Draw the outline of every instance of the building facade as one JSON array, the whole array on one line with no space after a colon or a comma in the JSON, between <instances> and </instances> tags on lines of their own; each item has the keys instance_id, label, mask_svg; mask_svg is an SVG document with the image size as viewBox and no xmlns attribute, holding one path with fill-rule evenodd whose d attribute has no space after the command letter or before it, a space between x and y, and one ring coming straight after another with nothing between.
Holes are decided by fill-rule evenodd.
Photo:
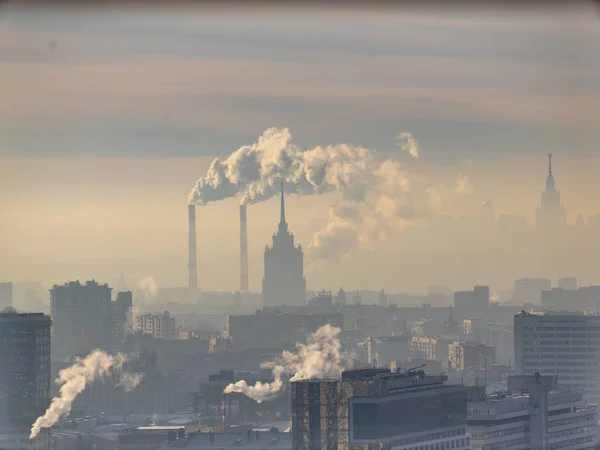
<instances>
[{"instance_id":1,"label":"building facade","mask_svg":"<svg viewBox=\"0 0 600 450\"><path fill-rule=\"evenodd\" d=\"M480 369L486 369L495 364L495 348L481 344L461 341L457 341L449 345L449 360L452 370L463 371L472 371Z\"/></svg>"},{"instance_id":2,"label":"building facade","mask_svg":"<svg viewBox=\"0 0 600 450\"><path fill-rule=\"evenodd\" d=\"M281 193L281 206L279 227L277 233L273 235L272 247L266 246L264 256L264 277L262 282L263 306L277 306L281 305L296 306L306 305L306 281L303 270L303 253L301 245L295 246L293 234L289 232L288 225L285 218L285 210L283 188L282 182Z\"/></svg>"},{"instance_id":3,"label":"building facade","mask_svg":"<svg viewBox=\"0 0 600 450\"><path fill-rule=\"evenodd\" d=\"M137 316L136 319L135 332L150 335L158 339L178 339L175 318L170 316L169 311L165 311L161 314L153 314L149 313Z\"/></svg>"},{"instance_id":4,"label":"building facade","mask_svg":"<svg viewBox=\"0 0 600 450\"><path fill-rule=\"evenodd\" d=\"M543 291L541 294L541 302L543 307L547 309L577 311L592 311L597 312L600 308L600 286L589 286L587 287L581 287L577 289L567 289L562 287L554 288L550 290Z\"/></svg>"},{"instance_id":5,"label":"building facade","mask_svg":"<svg viewBox=\"0 0 600 450\"><path fill-rule=\"evenodd\" d=\"M523 312L514 316L515 352L515 365L516 375L530 375L538 372L544 375L557 375L562 389L584 389L586 400L596 404L600 401L600 315L584 315L580 313L527 313Z\"/></svg>"},{"instance_id":6,"label":"building facade","mask_svg":"<svg viewBox=\"0 0 600 450\"><path fill-rule=\"evenodd\" d=\"M590 450L596 448L597 418L596 408L585 403L582 391L558 390L557 376L542 376L538 374L527 376L512 376L508 378L508 392L492 395L484 399L468 402L468 430L471 440L471 450L547 450L554 449L577 450Z\"/></svg>"},{"instance_id":7,"label":"building facade","mask_svg":"<svg viewBox=\"0 0 600 450\"><path fill-rule=\"evenodd\" d=\"M470 448L466 433L467 413L467 389L462 386L446 385L444 376L427 376L423 371L413 372L393 373L388 369L364 369L344 372L341 380L305 380L292 383L292 434L293 448L299 450L417 450L427 448L466 450Z\"/></svg>"},{"instance_id":8,"label":"building facade","mask_svg":"<svg viewBox=\"0 0 600 450\"><path fill-rule=\"evenodd\" d=\"M50 450L50 431L44 428L35 440L30 441L29 436L32 425L39 416L43 415L50 404L51 397L50 386L51 382L50 361L50 332L51 322L50 317L41 313L19 314L14 309L6 308L0 315L0 448L15 450Z\"/></svg>"},{"instance_id":9,"label":"building facade","mask_svg":"<svg viewBox=\"0 0 600 450\"><path fill-rule=\"evenodd\" d=\"M132 317L133 299L131 291L125 291L121 292L118 292L116 300L112 303L113 335L113 350L119 350L125 340L126 335L133 332L132 327Z\"/></svg>"},{"instance_id":10,"label":"building facade","mask_svg":"<svg viewBox=\"0 0 600 450\"><path fill-rule=\"evenodd\" d=\"M110 351L113 345L113 323L111 299L111 288L106 284L100 284L93 280L82 284L78 281L67 283L63 285L55 285L50 291L51 302L53 349L53 356L60 359L86 354L95 349Z\"/></svg>"}]
</instances>

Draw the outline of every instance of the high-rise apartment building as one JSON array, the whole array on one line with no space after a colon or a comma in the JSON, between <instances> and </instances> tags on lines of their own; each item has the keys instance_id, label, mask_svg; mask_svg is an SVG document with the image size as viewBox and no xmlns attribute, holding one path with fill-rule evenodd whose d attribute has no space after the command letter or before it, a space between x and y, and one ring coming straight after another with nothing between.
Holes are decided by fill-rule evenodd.
<instances>
[{"instance_id":1,"label":"high-rise apartment building","mask_svg":"<svg viewBox=\"0 0 600 450\"><path fill-rule=\"evenodd\" d=\"M40 313L20 314L11 308L6 308L0 315L0 449L23 450L50 450L50 431L44 428L35 440L30 441L29 436L32 425L38 417L44 414L51 401L50 385L51 381L50 362L50 332L51 322L50 317Z\"/></svg>"},{"instance_id":2,"label":"high-rise apartment building","mask_svg":"<svg viewBox=\"0 0 600 450\"><path fill-rule=\"evenodd\" d=\"M514 316L515 356L516 375L529 375L538 372L543 375L555 375L559 377L559 386L564 389L584 389L586 400L596 404L600 401L600 315L584 315L580 313L529 313L523 312Z\"/></svg>"},{"instance_id":3,"label":"high-rise apartment building","mask_svg":"<svg viewBox=\"0 0 600 450\"><path fill-rule=\"evenodd\" d=\"M470 448L466 433L467 415L467 387L445 384L445 376L427 376L423 371L394 373L387 369L363 369L344 372L341 380L305 380L292 383L292 430L293 448L299 450L407 450L425 448L466 450Z\"/></svg>"},{"instance_id":4,"label":"high-rise apartment building","mask_svg":"<svg viewBox=\"0 0 600 450\"><path fill-rule=\"evenodd\" d=\"M271 247L266 246L264 256L264 275L262 286L263 302L264 306L278 306L282 305L295 306L302 306L307 304L306 293L306 281L303 270L303 254L302 247L294 245L294 235L289 232L285 216L284 194L282 183L281 194L281 206L279 227L277 233L273 235L273 243Z\"/></svg>"},{"instance_id":5,"label":"high-rise apartment building","mask_svg":"<svg viewBox=\"0 0 600 450\"><path fill-rule=\"evenodd\" d=\"M7 307L13 307L13 286L12 282L0 282L0 311Z\"/></svg>"},{"instance_id":6,"label":"high-rise apartment building","mask_svg":"<svg viewBox=\"0 0 600 450\"><path fill-rule=\"evenodd\" d=\"M118 350L123 343L127 334L132 332L132 319L133 297L131 291L125 291L121 292L118 292L116 300L111 305L112 309L113 329L113 349Z\"/></svg>"},{"instance_id":7,"label":"high-rise apartment building","mask_svg":"<svg viewBox=\"0 0 600 450\"><path fill-rule=\"evenodd\" d=\"M113 320L111 300L111 288L106 284L100 284L92 280L82 284L78 281L67 283L63 285L56 285L50 290L53 327L52 326L53 344L53 357L62 358L86 354L95 349L110 351L113 345Z\"/></svg>"},{"instance_id":8,"label":"high-rise apartment building","mask_svg":"<svg viewBox=\"0 0 600 450\"><path fill-rule=\"evenodd\" d=\"M590 450L596 448L597 414L595 406L589 406L584 400L582 391L558 390L558 381L556 376L542 376L538 375L512 376L508 378L508 391L468 402L468 430L471 440L471 450L490 450L494 449L513 450L547 450L554 449L577 450Z\"/></svg>"}]
</instances>

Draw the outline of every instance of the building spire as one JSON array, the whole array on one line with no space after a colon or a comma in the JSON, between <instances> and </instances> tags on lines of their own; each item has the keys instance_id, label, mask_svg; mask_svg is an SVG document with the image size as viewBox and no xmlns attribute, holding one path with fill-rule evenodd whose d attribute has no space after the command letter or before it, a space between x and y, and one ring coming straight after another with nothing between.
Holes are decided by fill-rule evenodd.
<instances>
[{"instance_id":1,"label":"building spire","mask_svg":"<svg viewBox=\"0 0 600 450\"><path fill-rule=\"evenodd\" d=\"M280 223L282 224L286 222L285 218L285 214L284 195L284 184L285 183L281 182L281 204L280 219Z\"/></svg>"},{"instance_id":2,"label":"building spire","mask_svg":"<svg viewBox=\"0 0 600 450\"><path fill-rule=\"evenodd\" d=\"M552 166L551 162L552 158L552 153L549 153L548 156L549 164L549 168L548 170L549 176L552 176Z\"/></svg>"},{"instance_id":3,"label":"building spire","mask_svg":"<svg viewBox=\"0 0 600 450\"><path fill-rule=\"evenodd\" d=\"M284 193L284 184L285 183L281 182L281 197L280 218L279 228L280 232L288 231L287 230L287 223L285 218L285 214Z\"/></svg>"}]
</instances>

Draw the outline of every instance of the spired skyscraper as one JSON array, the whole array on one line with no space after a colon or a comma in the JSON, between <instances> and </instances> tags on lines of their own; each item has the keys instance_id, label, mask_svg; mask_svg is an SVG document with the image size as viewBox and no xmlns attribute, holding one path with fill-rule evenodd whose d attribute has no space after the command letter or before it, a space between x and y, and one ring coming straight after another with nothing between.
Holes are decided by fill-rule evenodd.
<instances>
[{"instance_id":1,"label":"spired skyscraper","mask_svg":"<svg viewBox=\"0 0 600 450\"><path fill-rule=\"evenodd\" d=\"M295 246L293 234L289 232L285 216L284 194L282 182L281 187L281 208L278 232L273 235L273 243L271 247L266 246L264 256L264 277L262 283L263 306L279 306L283 305L294 306L306 305L306 281L303 270L303 253L301 245Z\"/></svg>"},{"instance_id":2,"label":"spired skyscraper","mask_svg":"<svg viewBox=\"0 0 600 450\"><path fill-rule=\"evenodd\" d=\"M566 224L566 213L560 202L560 193L556 190L554 176L553 178L551 161L552 159L552 154L548 154L549 159L548 174L546 182L546 189L541 195L541 203L536 212L536 224L538 227L547 228L567 225Z\"/></svg>"}]
</instances>

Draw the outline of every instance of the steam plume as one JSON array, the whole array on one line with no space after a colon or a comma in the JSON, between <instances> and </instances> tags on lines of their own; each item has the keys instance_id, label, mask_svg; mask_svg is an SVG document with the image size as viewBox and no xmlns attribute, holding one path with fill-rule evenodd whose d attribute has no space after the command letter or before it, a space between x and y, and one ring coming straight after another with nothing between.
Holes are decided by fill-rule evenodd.
<instances>
[{"instance_id":1,"label":"steam plume","mask_svg":"<svg viewBox=\"0 0 600 450\"><path fill-rule=\"evenodd\" d=\"M254 144L241 147L224 160L218 158L213 161L206 175L197 181L189 196L188 203L202 205L240 195L242 204L258 203L279 194L279 182L284 182L286 192L301 195L318 195L336 191L341 194L341 199L330 208L328 224L314 236L306 254L308 262L319 260L337 262L358 246L369 246L418 221L430 210L428 199L431 195L421 181L410 176L407 164L398 160L405 152L416 160L420 155L418 143L410 133L401 133L396 136L398 151L384 155L362 147L341 144L302 150L292 143L292 137L289 129L268 128Z\"/></svg>"},{"instance_id":2,"label":"steam plume","mask_svg":"<svg viewBox=\"0 0 600 450\"><path fill-rule=\"evenodd\" d=\"M147 298L155 298L158 293L158 286L153 277L151 275L142 279L139 283L139 287Z\"/></svg>"},{"instance_id":3,"label":"steam plume","mask_svg":"<svg viewBox=\"0 0 600 450\"><path fill-rule=\"evenodd\" d=\"M246 382L242 380L236 383L227 386L223 393L241 393L259 402L267 401L277 397L284 391L283 375L291 375L290 381L295 381L314 378L338 378L343 370L347 365L347 360L341 351L341 344L338 337L340 329L327 324L309 336L306 344L297 343L295 352L284 351L278 363L273 364L272 370L274 379L273 383L264 383L258 382L253 386L248 386Z\"/></svg>"},{"instance_id":4,"label":"steam plume","mask_svg":"<svg viewBox=\"0 0 600 450\"><path fill-rule=\"evenodd\" d=\"M115 371L121 371L126 360L125 355L119 354L112 356L100 350L96 350L84 359L78 358L73 365L60 371L56 383L61 385L58 396L53 399L51 404L43 416L39 417L31 428L30 439L34 439L38 435L42 428L51 428L60 418L69 414L74 400L88 385L96 380L104 378ZM141 374L125 374L121 373L121 384L127 389L135 388L141 380Z\"/></svg>"}]
</instances>

